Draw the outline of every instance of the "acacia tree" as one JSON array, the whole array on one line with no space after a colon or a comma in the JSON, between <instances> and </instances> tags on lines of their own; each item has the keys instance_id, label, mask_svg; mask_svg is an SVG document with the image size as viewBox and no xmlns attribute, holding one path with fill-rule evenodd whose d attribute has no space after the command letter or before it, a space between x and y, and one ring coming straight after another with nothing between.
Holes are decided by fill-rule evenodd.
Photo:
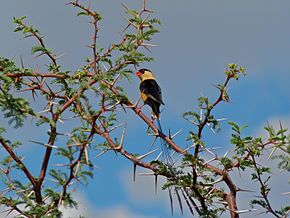
<instances>
[{"instance_id":1,"label":"acacia tree","mask_svg":"<svg viewBox=\"0 0 290 218\"><path fill-rule=\"evenodd\" d=\"M48 48L40 31L26 23L25 17L14 18L15 32L21 32L27 38L33 38L36 43L31 49L33 54L46 56L48 61L47 68L45 72L16 65L12 59L0 57L0 107L5 118L15 128L22 128L25 119L33 119L33 125L49 127L47 142L31 142L44 146L44 152L38 175L32 173L18 150L22 143L6 137L5 129L1 126L0 135L1 152L5 152L7 156L0 161L2 183L1 181L0 203L6 207L8 212L15 211L22 217L61 217L60 206L77 207L77 203L72 195L72 191L76 183L91 181L87 179L95 174L93 162L88 156L88 152L98 154L100 148L105 156L107 152L117 152L134 165L134 178L137 167L149 169L156 179L161 176L167 179L162 188L168 190L172 211L174 203L178 204L182 214L185 205L193 215L200 217L215 217L225 213L233 217L239 217L240 214L251 210L240 210L237 203L238 193L244 191L235 184L229 172L242 170L251 172L252 177L248 179L258 183L260 188L256 197L248 202L253 206L259 206L275 217L287 217L290 209L287 205L278 209L272 207L269 195L272 188L268 186L272 169L259 163L259 159L267 150L271 149L271 157L279 160L279 166L282 170L289 171L290 150L288 130L281 127L278 131L270 126L264 127L270 136L266 139L242 135L244 127L232 122L227 123L232 127L231 143L232 149L224 156L220 156L208 148L203 137L205 128L211 128L216 131L220 128L219 121L213 114L213 110L220 104L229 101L227 87L230 81L239 79L245 72L244 68L230 63L225 70L225 81L217 86L219 96L213 101L205 97L198 98L198 106L195 111L184 112L183 117L193 125L186 140L191 141L191 146L176 144L174 140L175 134L167 134L156 127L129 97L120 83L121 80L130 80L132 70L138 65L153 61L152 57L146 55L146 50L150 49L152 36L157 33L160 22L157 18L152 18L152 11L147 8L144 0L140 10L133 10L124 6L127 17L127 25L120 40L107 48L98 46L97 41L99 29L98 25L102 18L98 12L76 0L67 4L78 9L78 16L88 16L92 25L92 42L89 48L92 52L85 65L74 71L63 69L58 62L58 56ZM148 137L160 138L172 153L173 164L157 158L153 150L145 154L133 154L124 147L125 128L119 138L115 132L120 127L118 117L130 109L148 126ZM79 125L72 129L64 129L60 126L64 119L77 120ZM37 113L31 102L42 99L46 104L43 111ZM53 156L58 156L63 164L56 167L51 160ZM16 95L14 90L31 93L31 98ZM66 143L56 145L56 139L65 139ZM24 180L17 179L19 174L24 175ZM48 176L54 178L53 182L48 180Z\"/></svg>"}]
</instances>

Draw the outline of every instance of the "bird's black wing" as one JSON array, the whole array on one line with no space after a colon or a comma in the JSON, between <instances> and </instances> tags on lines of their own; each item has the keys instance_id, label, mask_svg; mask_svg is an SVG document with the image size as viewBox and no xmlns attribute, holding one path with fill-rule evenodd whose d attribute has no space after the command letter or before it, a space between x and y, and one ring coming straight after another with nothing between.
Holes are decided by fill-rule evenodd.
<instances>
[{"instance_id":1,"label":"bird's black wing","mask_svg":"<svg viewBox=\"0 0 290 218\"><path fill-rule=\"evenodd\" d=\"M147 95L147 97L152 99L157 102L164 105L164 103L162 99L162 95L160 86L157 83L154 79L149 79L142 81L140 84L140 91L146 95Z\"/></svg>"}]
</instances>

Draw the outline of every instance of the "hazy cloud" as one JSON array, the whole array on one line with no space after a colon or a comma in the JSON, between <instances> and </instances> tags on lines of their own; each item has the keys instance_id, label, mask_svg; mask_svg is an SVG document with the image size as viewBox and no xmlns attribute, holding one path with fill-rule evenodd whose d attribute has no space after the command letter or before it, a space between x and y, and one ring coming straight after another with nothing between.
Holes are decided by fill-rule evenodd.
<instances>
[{"instance_id":1,"label":"hazy cloud","mask_svg":"<svg viewBox=\"0 0 290 218\"><path fill-rule=\"evenodd\" d=\"M149 216L145 216L141 214L135 212L126 206L122 204L107 206L109 207L98 208L100 207L95 207L92 202L89 202L83 194L79 193L78 192L75 196L79 206L78 209L64 208L62 208L64 218L77 218L82 215L83 216L87 218L93 218L97 217L106 218L154 218L156 217Z\"/></svg>"}]
</instances>

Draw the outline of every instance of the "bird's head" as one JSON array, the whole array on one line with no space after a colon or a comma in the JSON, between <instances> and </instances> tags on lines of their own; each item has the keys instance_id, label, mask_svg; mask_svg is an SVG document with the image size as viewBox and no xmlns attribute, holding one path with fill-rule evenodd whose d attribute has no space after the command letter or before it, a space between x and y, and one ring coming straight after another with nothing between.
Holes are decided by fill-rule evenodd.
<instances>
[{"instance_id":1,"label":"bird's head","mask_svg":"<svg viewBox=\"0 0 290 218\"><path fill-rule=\"evenodd\" d=\"M155 78L153 74L150 70L146 69L145 70L144 68L139 70L136 72L137 78L138 76L140 80L143 81L149 79L155 79Z\"/></svg>"}]
</instances>

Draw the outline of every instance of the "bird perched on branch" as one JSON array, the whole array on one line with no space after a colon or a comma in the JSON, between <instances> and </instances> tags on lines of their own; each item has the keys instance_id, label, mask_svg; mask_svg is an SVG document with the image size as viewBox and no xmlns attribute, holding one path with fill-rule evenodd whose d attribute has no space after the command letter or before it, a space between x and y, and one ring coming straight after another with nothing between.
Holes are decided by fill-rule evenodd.
<instances>
[{"instance_id":1,"label":"bird perched on branch","mask_svg":"<svg viewBox=\"0 0 290 218\"><path fill-rule=\"evenodd\" d=\"M141 93L141 97L144 103L139 109L140 109L146 104L150 106L152 110L153 119L154 118L158 119L157 120L159 131L162 132L162 128L160 122L160 106L165 104L163 103L161 89L157 82L156 82L155 78L153 74L150 70L144 68L137 71L136 74L139 78L141 80L139 88ZM163 155L165 158L168 164L172 165L172 161L170 156L168 152L168 148L166 143L161 139L162 151Z\"/></svg>"},{"instance_id":2,"label":"bird perched on branch","mask_svg":"<svg viewBox=\"0 0 290 218\"><path fill-rule=\"evenodd\" d=\"M144 103L145 104L149 105L151 107L153 116L159 120L160 116L160 108L161 104L164 105L162 98L161 88L160 87L156 81L154 76L152 72L150 70L146 69L141 69L136 72L136 74L139 78L141 81L139 88L141 93L141 97Z\"/></svg>"}]
</instances>

